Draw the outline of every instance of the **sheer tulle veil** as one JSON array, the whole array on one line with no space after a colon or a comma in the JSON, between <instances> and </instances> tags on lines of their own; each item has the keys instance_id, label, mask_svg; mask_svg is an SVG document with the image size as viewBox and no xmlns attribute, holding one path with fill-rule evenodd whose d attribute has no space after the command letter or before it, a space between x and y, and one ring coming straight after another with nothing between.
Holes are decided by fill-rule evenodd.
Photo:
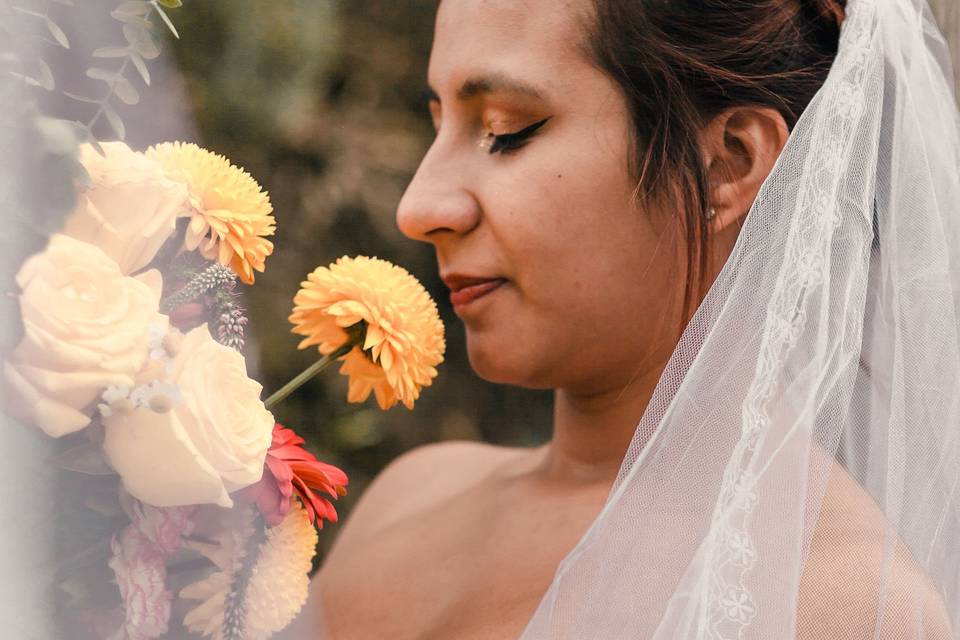
<instances>
[{"instance_id":1,"label":"sheer tulle veil","mask_svg":"<svg viewBox=\"0 0 960 640\"><path fill-rule=\"evenodd\" d=\"M684 333L645 412L602 513L562 564L522 638L770 639L804 637L960 638L960 129L947 47L924 0L849 0L838 54L825 84L803 114L746 219L732 254ZM842 619L861 635L837 634Z\"/></svg>"}]
</instances>

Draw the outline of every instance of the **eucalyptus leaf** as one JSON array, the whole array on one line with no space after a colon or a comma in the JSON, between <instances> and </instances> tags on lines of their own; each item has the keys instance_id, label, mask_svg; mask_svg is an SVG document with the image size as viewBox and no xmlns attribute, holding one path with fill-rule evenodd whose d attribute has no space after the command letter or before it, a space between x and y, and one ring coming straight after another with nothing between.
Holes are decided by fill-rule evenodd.
<instances>
[{"instance_id":1,"label":"eucalyptus leaf","mask_svg":"<svg viewBox=\"0 0 960 640\"><path fill-rule=\"evenodd\" d=\"M78 137L71 123L65 120L40 116L35 119L35 124L37 131L44 143L45 149L50 153L60 156L65 156L76 152L78 144Z\"/></svg>"},{"instance_id":2,"label":"eucalyptus leaf","mask_svg":"<svg viewBox=\"0 0 960 640\"><path fill-rule=\"evenodd\" d=\"M34 87L42 87L40 80L34 78L18 72L10 71L9 74L14 78L24 83L29 86Z\"/></svg>"},{"instance_id":3,"label":"eucalyptus leaf","mask_svg":"<svg viewBox=\"0 0 960 640\"><path fill-rule=\"evenodd\" d=\"M164 10L158 5L156 9L161 18L171 32L175 38L179 39L179 35L175 27L170 19Z\"/></svg>"},{"instance_id":4,"label":"eucalyptus leaf","mask_svg":"<svg viewBox=\"0 0 960 640\"><path fill-rule=\"evenodd\" d=\"M109 47L104 47L96 49L92 54L93 57L100 58L119 58L126 57L130 51L128 47L114 46Z\"/></svg>"},{"instance_id":5,"label":"eucalyptus leaf","mask_svg":"<svg viewBox=\"0 0 960 640\"><path fill-rule=\"evenodd\" d=\"M91 146L100 156L105 158L106 156L105 150L103 148L95 137L91 135L91 136L88 142ZM92 180L87 181L92 184Z\"/></svg>"},{"instance_id":6,"label":"eucalyptus leaf","mask_svg":"<svg viewBox=\"0 0 960 640\"><path fill-rule=\"evenodd\" d=\"M42 59L38 59L37 63L39 71L39 75L38 79L42 87L51 92L55 87L54 77L48 64Z\"/></svg>"},{"instance_id":7,"label":"eucalyptus leaf","mask_svg":"<svg viewBox=\"0 0 960 640\"><path fill-rule=\"evenodd\" d=\"M149 86L151 81L148 69L142 57L134 51L130 51L130 60L143 80L146 85Z\"/></svg>"},{"instance_id":8,"label":"eucalyptus leaf","mask_svg":"<svg viewBox=\"0 0 960 640\"><path fill-rule=\"evenodd\" d=\"M115 95L126 104L130 105L134 105L138 103L140 99L139 93L129 81L120 75L116 80L112 87Z\"/></svg>"},{"instance_id":9,"label":"eucalyptus leaf","mask_svg":"<svg viewBox=\"0 0 960 640\"><path fill-rule=\"evenodd\" d=\"M149 19L143 16L131 14L118 14L115 18L125 24L130 24L134 26L152 31L153 29L153 24Z\"/></svg>"},{"instance_id":10,"label":"eucalyptus leaf","mask_svg":"<svg viewBox=\"0 0 960 640\"><path fill-rule=\"evenodd\" d=\"M57 42L65 49L70 49L70 45L66 35L61 28L48 17L44 16L45 23L48 30Z\"/></svg>"},{"instance_id":11,"label":"eucalyptus leaf","mask_svg":"<svg viewBox=\"0 0 960 640\"><path fill-rule=\"evenodd\" d=\"M159 4L167 8L174 9L178 8L182 6L182 0L156 0Z\"/></svg>"},{"instance_id":12,"label":"eucalyptus leaf","mask_svg":"<svg viewBox=\"0 0 960 640\"><path fill-rule=\"evenodd\" d=\"M90 130L84 123L75 120L68 123L73 127L74 133L79 143L89 142L92 137Z\"/></svg>"},{"instance_id":13,"label":"eucalyptus leaf","mask_svg":"<svg viewBox=\"0 0 960 640\"><path fill-rule=\"evenodd\" d=\"M151 3L145 0L128 0L120 4L111 12L111 16L117 19L121 19L117 16L124 15L144 16L149 14L153 8Z\"/></svg>"},{"instance_id":14,"label":"eucalyptus leaf","mask_svg":"<svg viewBox=\"0 0 960 640\"><path fill-rule=\"evenodd\" d=\"M103 113L118 139L121 141L125 140L125 128L121 118L113 108L108 104L103 104Z\"/></svg>"},{"instance_id":15,"label":"eucalyptus leaf","mask_svg":"<svg viewBox=\"0 0 960 640\"><path fill-rule=\"evenodd\" d=\"M81 102L95 104L99 104L99 100L64 91L63 95L71 99Z\"/></svg>"},{"instance_id":16,"label":"eucalyptus leaf","mask_svg":"<svg viewBox=\"0 0 960 640\"><path fill-rule=\"evenodd\" d=\"M116 71L98 67L87 68L86 75L91 78L108 82L113 82L121 77Z\"/></svg>"},{"instance_id":17,"label":"eucalyptus leaf","mask_svg":"<svg viewBox=\"0 0 960 640\"><path fill-rule=\"evenodd\" d=\"M132 48L145 59L154 59L160 55L160 48L152 34L145 28L141 26L128 23L123 24L123 34Z\"/></svg>"},{"instance_id":18,"label":"eucalyptus leaf","mask_svg":"<svg viewBox=\"0 0 960 640\"><path fill-rule=\"evenodd\" d=\"M43 19L47 19L46 15L40 12L30 10L16 6L11 7L15 12L36 17Z\"/></svg>"},{"instance_id":19,"label":"eucalyptus leaf","mask_svg":"<svg viewBox=\"0 0 960 640\"><path fill-rule=\"evenodd\" d=\"M85 442L77 446L66 450L52 457L49 462L60 468L88 475L100 476L105 475L117 475L109 464L102 447L89 442Z\"/></svg>"},{"instance_id":20,"label":"eucalyptus leaf","mask_svg":"<svg viewBox=\"0 0 960 640\"><path fill-rule=\"evenodd\" d=\"M103 157L107 156L88 125L79 121L72 121L71 123L74 128L78 141L90 144L93 149ZM77 177L78 183L82 186L88 187L92 185L92 180L82 164L78 163L78 167L83 171ZM99 104L97 100L92 102Z\"/></svg>"}]
</instances>

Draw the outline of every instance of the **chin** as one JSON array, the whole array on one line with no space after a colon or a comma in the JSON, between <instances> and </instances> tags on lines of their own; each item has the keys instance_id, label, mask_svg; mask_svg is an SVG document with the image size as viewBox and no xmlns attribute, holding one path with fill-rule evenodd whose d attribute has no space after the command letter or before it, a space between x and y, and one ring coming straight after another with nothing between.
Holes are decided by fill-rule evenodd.
<instances>
[{"instance_id":1,"label":"chin","mask_svg":"<svg viewBox=\"0 0 960 640\"><path fill-rule=\"evenodd\" d=\"M548 389L554 386L542 372L551 368L537 365L538 359L534 354L522 349L515 343L505 346L495 346L493 342L468 335L467 344L469 362L475 373L485 381L497 384L506 384L533 389Z\"/></svg>"}]
</instances>

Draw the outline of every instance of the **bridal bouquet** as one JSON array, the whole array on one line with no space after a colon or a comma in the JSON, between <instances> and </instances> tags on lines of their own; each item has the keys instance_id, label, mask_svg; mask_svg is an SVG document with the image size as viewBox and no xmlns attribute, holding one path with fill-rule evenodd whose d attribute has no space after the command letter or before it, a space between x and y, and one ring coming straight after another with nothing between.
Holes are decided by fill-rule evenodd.
<instances>
[{"instance_id":1,"label":"bridal bouquet","mask_svg":"<svg viewBox=\"0 0 960 640\"><path fill-rule=\"evenodd\" d=\"M444 350L443 328L432 300L409 272L379 259L345 257L310 274L296 297L290 318L302 348L318 347L319 361L264 402L260 384L248 377L242 350L247 322L238 298L238 281L251 285L274 248L268 239L276 227L268 197L250 176L223 158L189 143L164 143L138 153L120 141L81 146L79 159L89 178L61 232L51 236L45 249L27 259L17 274L23 332L18 344L3 360L6 413L57 440L52 465L70 475L70 504L57 526L90 542L80 553L55 563L62 600L57 607L79 637L147 639L174 631L218 638L267 638L290 623L304 604L319 526L338 517L331 501L345 494L348 478L341 470L314 458L295 431L277 424L269 408L321 369L338 360L349 381L348 402L363 402L372 392L384 410L399 402L412 407L422 387L431 384Z\"/></svg>"},{"instance_id":2,"label":"bridal bouquet","mask_svg":"<svg viewBox=\"0 0 960 640\"><path fill-rule=\"evenodd\" d=\"M289 624L303 606L322 522L338 519L333 502L347 491L345 472L316 458L295 431L277 423L270 409L300 385L335 361L348 379L348 402L364 402L372 393L383 410L400 403L410 408L436 375L445 346L438 310L421 285L405 270L376 258L345 257L308 275L295 299L290 319L301 349L316 347L320 360L271 396L261 399L262 386L248 376L243 350L248 323L240 298L241 285L253 285L271 253L276 222L269 196L250 175L223 157L189 143L171 142L136 151L122 141L126 130L113 102L136 103L139 98L129 75L151 82L146 63L160 53L152 18L178 34L163 8L178 8L179 0L125 0L109 14L121 25L126 44L94 50L92 57L118 61L115 67L94 66L85 74L107 88L99 99L63 92L66 97L91 107L92 118L85 123L50 118L25 96L30 89L54 90L50 68L28 50L1 51L0 92L11 108L0 110L0 132L25 142L22 160L33 169L33 179L6 180L6 158L0 159L4 208L17 211L10 224L30 241L2 240L12 280L6 278L4 303L15 310L16 331L2 346L3 411L19 433L35 435L52 454L41 466L57 480L42 528L53 533L52 560L42 573L53 595L56 623L62 637L142 640L161 637L268 638ZM69 37L39 5L0 7L7 33L69 49ZM119 140L107 141L93 135L99 121Z\"/></svg>"}]
</instances>

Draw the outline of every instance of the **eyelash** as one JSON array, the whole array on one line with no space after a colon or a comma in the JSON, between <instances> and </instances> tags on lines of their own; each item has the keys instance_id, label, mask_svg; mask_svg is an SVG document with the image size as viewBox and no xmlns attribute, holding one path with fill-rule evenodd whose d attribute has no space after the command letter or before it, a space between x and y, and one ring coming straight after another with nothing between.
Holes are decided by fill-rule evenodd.
<instances>
[{"instance_id":1,"label":"eyelash","mask_svg":"<svg viewBox=\"0 0 960 640\"><path fill-rule=\"evenodd\" d=\"M488 151L492 154L497 153L509 154L523 147L530 139L550 118L546 118L517 132L499 135L492 135L493 143Z\"/></svg>"}]
</instances>

